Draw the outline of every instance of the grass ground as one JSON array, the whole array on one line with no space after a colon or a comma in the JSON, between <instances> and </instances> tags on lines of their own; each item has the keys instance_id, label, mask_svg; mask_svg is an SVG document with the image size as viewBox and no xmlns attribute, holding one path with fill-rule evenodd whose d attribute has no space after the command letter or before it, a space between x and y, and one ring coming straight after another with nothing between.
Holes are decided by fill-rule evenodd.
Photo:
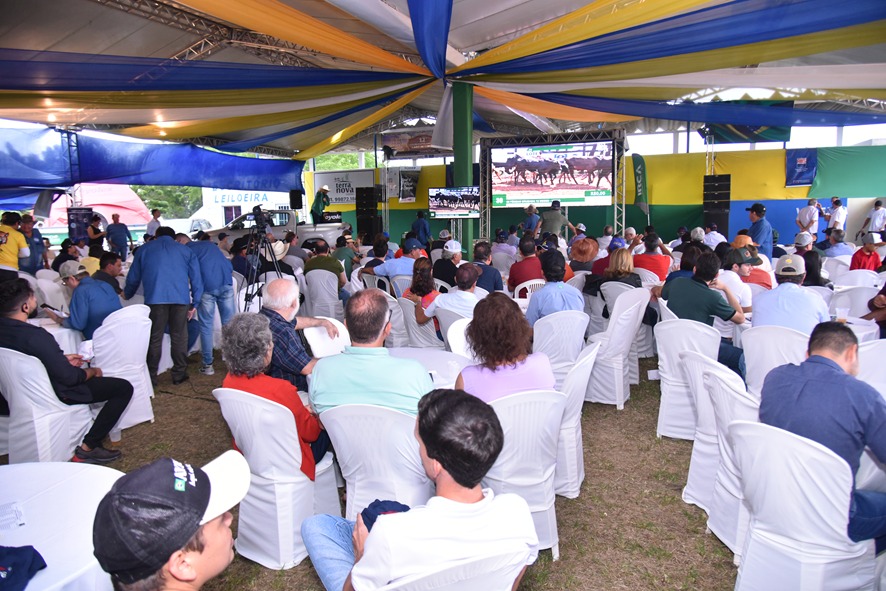
<instances>
[{"instance_id":1,"label":"grass ground","mask_svg":"<svg viewBox=\"0 0 886 591\"><path fill-rule=\"evenodd\" d=\"M705 533L705 515L699 508L684 504L680 496L688 468L692 442L655 437L659 398L658 382L645 381L646 371L657 367L654 359L641 362L642 384L631 388L631 398L621 412L610 406L585 403L583 418L586 478L579 498L573 500L557 498L556 506L560 543L560 560L552 563L550 551L542 551L536 564L529 569L520 587L522 591L561 590L720 590L733 588L736 573L729 552L712 534ZM223 364L217 360L215 377L199 374L199 354L191 357L190 381L173 387L168 373L162 376L153 402L156 420L125 431L120 447L125 456L113 466L126 472L164 455L201 465L231 446L231 437L210 390L220 385L224 374ZM322 591L322 587L308 560L288 571L271 571L238 556L226 572L204 588L208 591L295 589L302 591Z\"/></svg>"}]
</instances>

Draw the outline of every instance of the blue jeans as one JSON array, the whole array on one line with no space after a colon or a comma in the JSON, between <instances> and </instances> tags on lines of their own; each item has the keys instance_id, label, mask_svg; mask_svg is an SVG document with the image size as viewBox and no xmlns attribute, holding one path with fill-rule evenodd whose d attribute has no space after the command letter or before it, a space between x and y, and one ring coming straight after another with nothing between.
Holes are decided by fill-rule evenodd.
<instances>
[{"instance_id":1,"label":"blue jeans","mask_svg":"<svg viewBox=\"0 0 886 591\"><path fill-rule=\"evenodd\" d=\"M201 298L198 309L202 355L204 365L211 365L213 361L213 326L216 307L218 308L222 326L226 325L235 313L235 301L233 287L228 285L213 291L205 291Z\"/></svg>"},{"instance_id":2,"label":"blue jeans","mask_svg":"<svg viewBox=\"0 0 886 591\"><path fill-rule=\"evenodd\" d=\"M349 291L343 288L342 287L339 291L339 298L341 302L342 300L343 306L347 305L347 302L351 295Z\"/></svg>"},{"instance_id":3,"label":"blue jeans","mask_svg":"<svg viewBox=\"0 0 886 591\"><path fill-rule=\"evenodd\" d=\"M721 339L718 354L718 362L726 366L732 370L745 380L746 370L746 366L742 349L734 346L730 341Z\"/></svg>"},{"instance_id":4,"label":"blue jeans","mask_svg":"<svg viewBox=\"0 0 886 591\"><path fill-rule=\"evenodd\" d=\"M110 252L112 252L119 255L124 263L127 259L128 253L128 248L126 244L121 245L123 246L118 246L115 244L110 248Z\"/></svg>"},{"instance_id":5,"label":"blue jeans","mask_svg":"<svg viewBox=\"0 0 886 591\"><path fill-rule=\"evenodd\" d=\"M301 534L314 568L327 591L340 591L355 563L355 558L352 538L355 522L340 517L328 515L316 515L303 521L301 527Z\"/></svg>"},{"instance_id":6,"label":"blue jeans","mask_svg":"<svg viewBox=\"0 0 886 591\"><path fill-rule=\"evenodd\" d=\"M886 549L886 493L867 490L855 490L852 495L848 528L848 537L855 542L871 539L875 539L876 551L877 555Z\"/></svg>"}]
</instances>

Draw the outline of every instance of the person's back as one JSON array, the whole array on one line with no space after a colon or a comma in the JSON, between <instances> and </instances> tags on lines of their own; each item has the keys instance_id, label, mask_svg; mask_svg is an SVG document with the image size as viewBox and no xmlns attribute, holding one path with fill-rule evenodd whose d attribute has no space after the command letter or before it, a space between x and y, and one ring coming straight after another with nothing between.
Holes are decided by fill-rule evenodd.
<instances>
[{"instance_id":1,"label":"person's back","mask_svg":"<svg viewBox=\"0 0 886 591\"><path fill-rule=\"evenodd\" d=\"M202 278L197 260L187 246L178 243L170 236L159 236L136 250L134 259L129 271L124 292L126 298L132 298L140 283L144 284L145 304L191 304L190 293L194 293L194 302L199 301L199 297L202 293Z\"/></svg>"},{"instance_id":2,"label":"person's back","mask_svg":"<svg viewBox=\"0 0 886 591\"><path fill-rule=\"evenodd\" d=\"M70 307L70 319L71 327L82 331L84 336L87 340L92 339L94 333L108 315L122 308L120 300L116 292L105 282L96 280L90 277L85 277L80 280L79 286L73 291Z\"/></svg>"},{"instance_id":3,"label":"person's back","mask_svg":"<svg viewBox=\"0 0 886 591\"><path fill-rule=\"evenodd\" d=\"M226 258L219 247L210 241L192 241L187 245L197 258L205 291L216 291L226 286L232 286L232 265L230 260Z\"/></svg>"},{"instance_id":4,"label":"person's back","mask_svg":"<svg viewBox=\"0 0 886 591\"><path fill-rule=\"evenodd\" d=\"M540 260L546 282L544 286L533 294L526 313L527 320L532 327L540 318L562 311L584 311L584 299L581 292L574 287L563 282L566 266L565 259L559 251L549 250L541 255Z\"/></svg>"},{"instance_id":5,"label":"person's back","mask_svg":"<svg viewBox=\"0 0 886 591\"><path fill-rule=\"evenodd\" d=\"M786 255L778 259L775 270L778 286L774 289L759 293L753 299L754 311L753 326L781 326L810 334L816 325L829 320L828 306L821 297L812 291L802 287L802 283L805 277L805 261L802 256Z\"/></svg>"}]
</instances>

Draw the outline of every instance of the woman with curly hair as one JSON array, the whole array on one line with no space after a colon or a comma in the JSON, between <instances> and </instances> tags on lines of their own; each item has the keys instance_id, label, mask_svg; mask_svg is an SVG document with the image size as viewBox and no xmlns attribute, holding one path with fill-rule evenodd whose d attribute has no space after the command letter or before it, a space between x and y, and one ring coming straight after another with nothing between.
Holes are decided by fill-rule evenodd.
<instances>
[{"instance_id":1,"label":"woman with curly hair","mask_svg":"<svg viewBox=\"0 0 886 591\"><path fill-rule=\"evenodd\" d=\"M411 286L405 290L402 297L411 300L418 305L419 299L423 310L426 310L428 307L441 292L436 290L433 275L433 266L428 258L421 257L415 261L413 268L413 277ZM438 321L434 318L434 325L440 339L443 340L442 334L440 333Z\"/></svg>"},{"instance_id":2,"label":"woman with curly hair","mask_svg":"<svg viewBox=\"0 0 886 591\"><path fill-rule=\"evenodd\" d=\"M488 403L499 398L519 391L532 390L549 390L555 388L555 379L548 357L542 353L532 353L532 329L516 302L504 293L494 292L479 301L475 308L473 320L467 326L466 335L467 341L480 363L463 369L456 380L455 389L462 389Z\"/></svg>"},{"instance_id":3,"label":"woman with curly hair","mask_svg":"<svg viewBox=\"0 0 886 591\"><path fill-rule=\"evenodd\" d=\"M569 266L574 272L585 271L592 271L593 263L599 251L599 247L597 241L592 238L584 238L574 242L571 248Z\"/></svg>"}]
</instances>

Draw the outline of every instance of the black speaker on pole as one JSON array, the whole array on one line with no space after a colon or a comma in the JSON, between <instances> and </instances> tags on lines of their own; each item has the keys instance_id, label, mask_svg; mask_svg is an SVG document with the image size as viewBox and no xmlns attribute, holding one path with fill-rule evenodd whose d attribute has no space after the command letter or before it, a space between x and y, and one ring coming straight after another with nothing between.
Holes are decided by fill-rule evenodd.
<instances>
[{"instance_id":1,"label":"black speaker on pole","mask_svg":"<svg viewBox=\"0 0 886 591\"><path fill-rule=\"evenodd\" d=\"M729 217L731 202L731 175L705 175L703 190L703 212L705 225L716 224L719 232L725 235L730 235L729 226Z\"/></svg>"},{"instance_id":2,"label":"black speaker on pole","mask_svg":"<svg viewBox=\"0 0 886 591\"><path fill-rule=\"evenodd\" d=\"M382 232L382 226L381 217L377 215L357 215L357 232L360 236L368 234L371 240L374 239L375 235Z\"/></svg>"},{"instance_id":3,"label":"black speaker on pole","mask_svg":"<svg viewBox=\"0 0 886 591\"><path fill-rule=\"evenodd\" d=\"M289 191L289 196L290 208L295 210L303 208L303 192L299 190L294 189Z\"/></svg>"},{"instance_id":4,"label":"black speaker on pole","mask_svg":"<svg viewBox=\"0 0 886 591\"><path fill-rule=\"evenodd\" d=\"M355 192L356 202L356 214L358 218L362 216L376 216L378 208L378 196L375 186L371 187L357 187Z\"/></svg>"}]
</instances>

